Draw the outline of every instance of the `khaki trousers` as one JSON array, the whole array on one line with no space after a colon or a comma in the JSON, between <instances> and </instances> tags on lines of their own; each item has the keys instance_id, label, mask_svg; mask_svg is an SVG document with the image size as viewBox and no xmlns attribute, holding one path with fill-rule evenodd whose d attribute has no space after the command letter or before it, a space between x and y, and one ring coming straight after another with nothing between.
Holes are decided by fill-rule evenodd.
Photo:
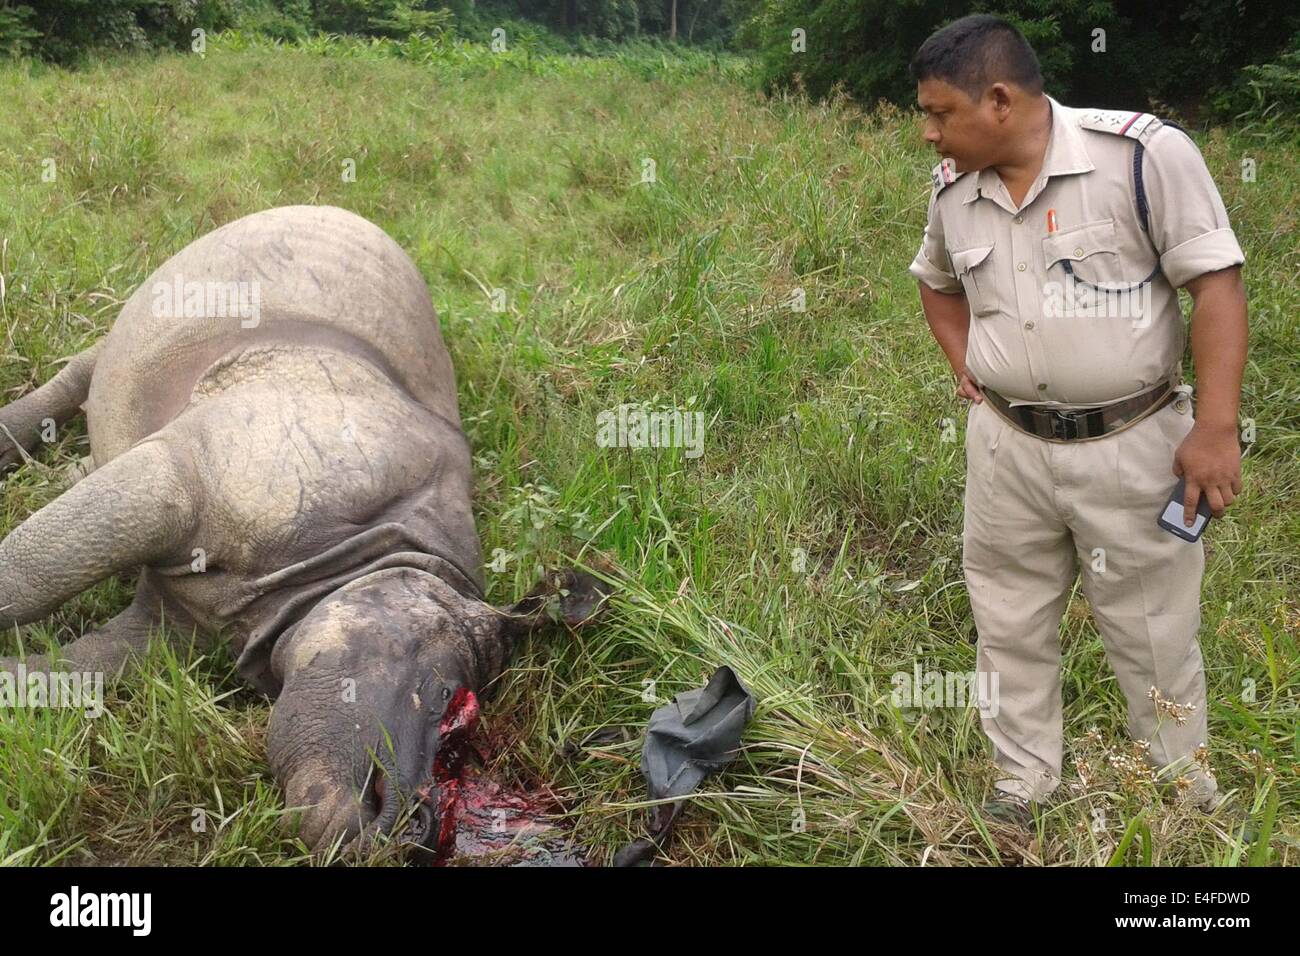
<instances>
[{"instance_id":1,"label":"khaki trousers","mask_svg":"<svg viewBox=\"0 0 1300 956\"><path fill-rule=\"evenodd\" d=\"M1192 782L1187 796L1199 804L1215 795L1215 778L1191 761L1195 748L1208 741L1205 680L1198 638L1200 585L1205 561L1202 542L1188 543L1157 527L1156 520L1177 480L1171 470L1175 451L1194 423L1190 403L1184 397L1126 429L1092 441L1055 443L1020 432L986 403L971 403L966 432L967 476L964 501L963 566L978 635L977 670L996 675L997 708L981 708L981 725L993 744L998 790L1043 801L1060 783L1063 746L1059 626L1080 561L1082 583L1109 660L1128 705L1128 731L1134 739L1149 741L1148 759L1166 783L1184 775ZM1181 725L1147 696L1153 686L1165 700L1194 707Z\"/></svg>"}]
</instances>

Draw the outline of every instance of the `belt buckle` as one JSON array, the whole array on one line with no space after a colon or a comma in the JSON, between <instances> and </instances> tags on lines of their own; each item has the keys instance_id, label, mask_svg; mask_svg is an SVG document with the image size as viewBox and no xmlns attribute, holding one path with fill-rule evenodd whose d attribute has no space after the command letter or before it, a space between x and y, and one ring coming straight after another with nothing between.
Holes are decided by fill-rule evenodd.
<instances>
[{"instance_id":1,"label":"belt buckle","mask_svg":"<svg viewBox=\"0 0 1300 956\"><path fill-rule=\"evenodd\" d=\"M1051 421L1052 437L1061 440L1072 440L1078 438L1078 421L1067 413L1052 408L1051 413L1052 417Z\"/></svg>"}]
</instances>

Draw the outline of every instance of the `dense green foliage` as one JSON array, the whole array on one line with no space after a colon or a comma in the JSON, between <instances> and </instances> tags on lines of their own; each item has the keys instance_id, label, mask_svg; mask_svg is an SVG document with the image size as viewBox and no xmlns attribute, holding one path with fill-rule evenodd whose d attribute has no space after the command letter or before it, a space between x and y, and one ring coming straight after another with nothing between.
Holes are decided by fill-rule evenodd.
<instances>
[{"instance_id":1,"label":"dense green foliage","mask_svg":"<svg viewBox=\"0 0 1300 956\"><path fill-rule=\"evenodd\" d=\"M240 0L27 0L0 0L0 50L12 53L30 52L55 61L69 61L88 48L143 49L154 46L189 47L194 29L214 30L233 25L242 11Z\"/></svg>"},{"instance_id":2,"label":"dense green foliage","mask_svg":"<svg viewBox=\"0 0 1300 956\"><path fill-rule=\"evenodd\" d=\"M1118 0L997 0L973 3L943 0L742 0L746 15L736 38L761 54L764 84L770 89L800 85L813 95L825 95L839 82L850 95L869 103L881 97L903 105L914 101L915 88L906 68L913 53L936 28L971 12L997 12L1017 24L1038 52L1050 92L1067 102L1106 107L1166 106L1185 114L1206 106L1223 115L1251 108L1296 116L1300 111L1300 7L1281 8L1261 0L1193 0L1184 4L1128 3ZM806 36L806 51L795 52L791 35L801 28Z\"/></svg>"},{"instance_id":3,"label":"dense green foliage","mask_svg":"<svg viewBox=\"0 0 1300 956\"><path fill-rule=\"evenodd\" d=\"M999 12L1018 24L1038 51L1051 92L1069 103L1119 107L1142 106L1189 118L1205 111L1219 119L1244 115L1273 124L1300 116L1300 7L1278 9L1262 0L1198 0L1176 5L1103 0L978 0L972 5L958 0L0 0L0 54L32 54L58 62L73 62L89 49L190 48L196 28L209 32L230 28L285 41L301 41L319 33L390 37L451 35L483 44L498 30L538 51L587 54L607 51L601 44L651 39L719 49L732 47L756 53L766 89L801 88L820 98L838 87L865 104L883 98L900 105L912 103L915 89L906 67L916 48L938 27L971 11ZM795 31L802 31L802 49L794 41Z\"/></svg>"},{"instance_id":4,"label":"dense green foliage","mask_svg":"<svg viewBox=\"0 0 1300 956\"><path fill-rule=\"evenodd\" d=\"M151 47L189 48L195 28L210 31L235 26L284 40L301 39L314 32L405 37L417 32L432 33L453 29L465 38L487 39L493 29L510 21L522 21L554 32L557 52L579 36L616 40L653 36L693 43L720 43L730 39L732 0L539 0L173 0L0 0L0 51L33 54L65 63L89 48L140 49Z\"/></svg>"}]
</instances>

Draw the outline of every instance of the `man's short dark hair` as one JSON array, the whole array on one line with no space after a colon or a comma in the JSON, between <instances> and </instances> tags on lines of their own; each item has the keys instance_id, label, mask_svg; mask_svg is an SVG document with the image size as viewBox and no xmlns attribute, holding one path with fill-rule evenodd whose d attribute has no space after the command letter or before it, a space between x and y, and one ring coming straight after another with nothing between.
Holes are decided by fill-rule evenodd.
<instances>
[{"instance_id":1,"label":"man's short dark hair","mask_svg":"<svg viewBox=\"0 0 1300 956\"><path fill-rule=\"evenodd\" d=\"M933 77L963 90L972 100L978 100L989 86L997 82L1013 82L1032 94L1043 92L1043 82L1039 61L1033 49L1015 26L998 16L987 14L972 14L957 20L933 33L917 51L910 64L911 75L917 83Z\"/></svg>"}]
</instances>

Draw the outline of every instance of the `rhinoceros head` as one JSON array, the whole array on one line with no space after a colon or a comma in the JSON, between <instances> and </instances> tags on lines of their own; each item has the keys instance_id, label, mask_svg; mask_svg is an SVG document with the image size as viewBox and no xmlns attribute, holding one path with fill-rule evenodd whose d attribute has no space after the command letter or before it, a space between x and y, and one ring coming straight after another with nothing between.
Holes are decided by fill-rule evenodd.
<instances>
[{"instance_id":1,"label":"rhinoceros head","mask_svg":"<svg viewBox=\"0 0 1300 956\"><path fill-rule=\"evenodd\" d=\"M429 574L413 568L392 568L358 578L320 602L277 643L271 665L283 687L274 706L268 736L269 762L291 808L303 808L299 835L314 850L340 842L365 854L383 837L395 836L406 845L433 848L440 837L439 802L439 759L450 760L449 749L463 749L463 740L448 740L472 723L477 702L504 668L517 640L540 626L560 620L573 626L591 619L609 592L595 577L573 570L550 576L518 603L503 610L463 596Z\"/></svg>"}]
</instances>

